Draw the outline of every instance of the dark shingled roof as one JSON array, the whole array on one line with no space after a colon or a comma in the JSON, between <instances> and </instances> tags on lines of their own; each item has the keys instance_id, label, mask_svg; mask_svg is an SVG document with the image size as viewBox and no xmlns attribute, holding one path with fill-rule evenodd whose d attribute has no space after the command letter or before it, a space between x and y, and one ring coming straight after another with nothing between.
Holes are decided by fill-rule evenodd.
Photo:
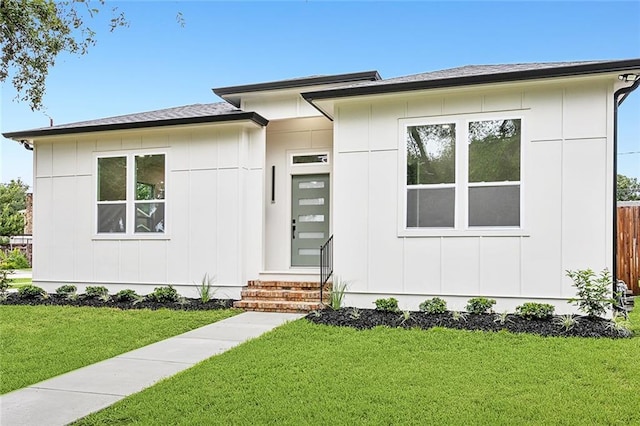
<instances>
[{"instance_id":1,"label":"dark shingled roof","mask_svg":"<svg viewBox=\"0 0 640 426\"><path fill-rule=\"evenodd\" d=\"M483 65L469 65L441 70L410 75L386 79L375 82L367 82L351 85L348 87L380 85L418 81L430 81L442 79L459 78L469 77L483 75L491 75L536 70L543 70L580 65L603 63L608 61L579 61L575 62L560 62L538 63L505 64Z\"/></svg>"},{"instance_id":2,"label":"dark shingled roof","mask_svg":"<svg viewBox=\"0 0 640 426\"><path fill-rule=\"evenodd\" d=\"M495 83L557 77L563 77L621 71L640 68L640 59L623 60L587 61L486 65L471 65L375 81L361 82L339 88L303 93L303 97L308 101L353 96L397 92L469 85Z\"/></svg>"},{"instance_id":3,"label":"dark shingled roof","mask_svg":"<svg viewBox=\"0 0 640 426\"><path fill-rule=\"evenodd\" d=\"M244 112L225 102L206 104L196 104L145 112L124 115L59 125L3 134L6 138L17 138L75 133L139 128L202 123L244 120L250 120L261 126L267 125L268 121L258 114L251 112Z\"/></svg>"}]
</instances>

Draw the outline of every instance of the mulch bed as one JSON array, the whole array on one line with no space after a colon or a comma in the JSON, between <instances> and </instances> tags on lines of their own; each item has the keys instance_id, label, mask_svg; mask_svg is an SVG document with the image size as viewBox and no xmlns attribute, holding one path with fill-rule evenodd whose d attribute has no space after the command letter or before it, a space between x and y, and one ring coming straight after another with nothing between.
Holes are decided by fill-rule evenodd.
<instances>
[{"instance_id":1,"label":"mulch bed","mask_svg":"<svg viewBox=\"0 0 640 426\"><path fill-rule=\"evenodd\" d=\"M450 312L439 314L427 314L423 312L411 312L408 319L400 312L386 312L373 309L363 309L343 308L338 310L327 309L307 314L306 319L314 323L320 324L355 328L361 330L381 326L392 327L429 329L435 327L441 327L464 330L476 330L494 332L504 330L514 333L529 333L543 336L624 338L631 337L631 333L617 330L612 326L612 322L606 319L574 315L575 323L568 331L559 323L561 317L555 316L549 319L541 320L534 319L528 320L514 314L508 314L503 322L500 314L471 314L465 313L462 318L454 319L454 313Z\"/></svg>"},{"instance_id":2,"label":"mulch bed","mask_svg":"<svg viewBox=\"0 0 640 426\"><path fill-rule=\"evenodd\" d=\"M232 308L234 299L213 299L204 304L200 299L184 298L182 303L178 302L162 303L145 300L137 303L129 302L119 302L112 299L107 301L103 301L97 298L90 298L80 294L76 300L70 300L64 296L56 294L49 294L47 298L21 299L17 293L9 293L5 301L0 302L0 304L7 305L39 305L62 306L75 306L106 307L122 309L150 309L155 310L163 308L177 310L211 310Z\"/></svg>"}]
</instances>

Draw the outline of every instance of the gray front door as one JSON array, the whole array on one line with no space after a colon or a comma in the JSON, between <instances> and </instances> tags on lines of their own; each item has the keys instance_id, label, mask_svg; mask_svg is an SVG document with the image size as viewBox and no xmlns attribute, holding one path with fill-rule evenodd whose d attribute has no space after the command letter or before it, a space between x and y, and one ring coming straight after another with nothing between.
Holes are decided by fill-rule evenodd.
<instances>
[{"instance_id":1,"label":"gray front door","mask_svg":"<svg viewBox=\"0 0 640 426\"><path fill-rule=\"evenodd\" d=\"M292 175L292 199L291 266L319 266L320 246L325 243L329 236L329 174L315 174L311 175Z\"/></svg>"}]
</instances>

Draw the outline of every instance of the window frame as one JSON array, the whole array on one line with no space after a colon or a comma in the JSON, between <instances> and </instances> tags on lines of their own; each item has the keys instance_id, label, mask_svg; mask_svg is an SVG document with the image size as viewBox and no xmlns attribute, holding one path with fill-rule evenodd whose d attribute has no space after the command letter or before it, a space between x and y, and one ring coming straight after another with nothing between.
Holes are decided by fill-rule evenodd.
<instances>
[{"instance_id":1,"label":"window frame","mask_svg":"<svg viewBox=\"0 0 640 426\"><path fill-rule=\"evenodd\" d=\"M527 117L527 111L513 111L461 114L424 117L402 118L398 120L398 224L397 235L403 237L444 236L528 236L524 206L525 202L525 164L527 141L526 131ZM469 226L469 187L485 186L484 183L475 183L469 182L469 123L477 121L504 120L517 119L521 120L520 147L520 180L518 184L520 188L520 226L516 227L510 226ZM437 227L429 228L407 227L407 200L408 188L417 188L422 185L407 185L407 129L412 126L429 125L438 125L441 124L455 124L456 128L455 149L455 163L454 228ZM516 181L507 183L487 183L486 186L516 185ZM426 186L433 188L451 187L451 184L434 184Z\"/></svg>"},{"instance_id":2,"label":"window frame","mask_svg":"<svg viewBox=\"0 0 640 426\"><path fill-rule=\"evenodd\" d=\"M93 240L166 240L170 239L168 223L169 212L167 206L167 194L171 194L169 186L169 153L166 149L146 149L124 150L104 152L94 152L93 157L93 222L92 226ZM164 155L164 185L165 191L164 198L160 200L144 200L145 203L158 202L164 204L164 232L160 233L152 232L135 232L136 226L136 204L143 200L137 200L135 196L136 176L136 156ZM98 163L100 158L112 158L116 157L126 157L126 225L124 233L98 233L98 204L122 203L122 201L112 202L104 202L98 201L98 192L99 172Z\"/></svg>"}]
</instances>

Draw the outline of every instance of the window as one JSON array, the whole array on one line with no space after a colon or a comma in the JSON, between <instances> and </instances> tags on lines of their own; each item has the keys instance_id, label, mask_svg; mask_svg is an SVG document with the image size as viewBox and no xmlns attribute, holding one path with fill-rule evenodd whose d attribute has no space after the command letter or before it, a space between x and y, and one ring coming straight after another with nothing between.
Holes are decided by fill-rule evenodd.
<instances>
[{"instance_id":1,"label":"window","mask_svg":"<svg viewBox=\"0 0 640 426\"><path fill-rule=\"evenodd\" d=\"M521 119L507 119L503 120L473 121L468 123L468 148L469 160L468 164L469 196L468 210L469 226L520 227L520 163Z\"/></svg>"},{"instance_id":2,"label":"window","mask_svg":"<svg viewBox=\"0 0 640 426\"><path fill-rule=\"evenodd\" d=\"M406 172L405 203L405 229L421 229L517 228L521 226L520 191L522 126L521 118L486 117L480 116L441 118L437 121L412 119L404 121L402 143L407 157L402 169Z\"/></svg>"},{"instance_id":3,"label":"window","mask_svg":"<svg viewBox=\"0 0 640 426\"><path fill-rule=\"evenodd\" d=\"M455 123L414 126L407 126L407 227L454 227L455 215Z\"/></svg>"},{"instance_id":4,"label":"window","mask_svg":"<svg viewBox=\"0 0 640 426\"><path fill-rule=\"evenodd\" d=\"M154 154L130 154L97 158L97 234L161 234L165 232L165 154Z\"/></svg>"},{"instance_id":5,"label":"window","mask_svg":"<svg viewBox=\"0 0 640 426\"><path fill-rule=\"evenodd\" d=\"M291 165L297 166L304 165L324 165L329 163L329 156L328 152L321 152L319 153L291 154Z\"/></svg>"}]
</instances>

